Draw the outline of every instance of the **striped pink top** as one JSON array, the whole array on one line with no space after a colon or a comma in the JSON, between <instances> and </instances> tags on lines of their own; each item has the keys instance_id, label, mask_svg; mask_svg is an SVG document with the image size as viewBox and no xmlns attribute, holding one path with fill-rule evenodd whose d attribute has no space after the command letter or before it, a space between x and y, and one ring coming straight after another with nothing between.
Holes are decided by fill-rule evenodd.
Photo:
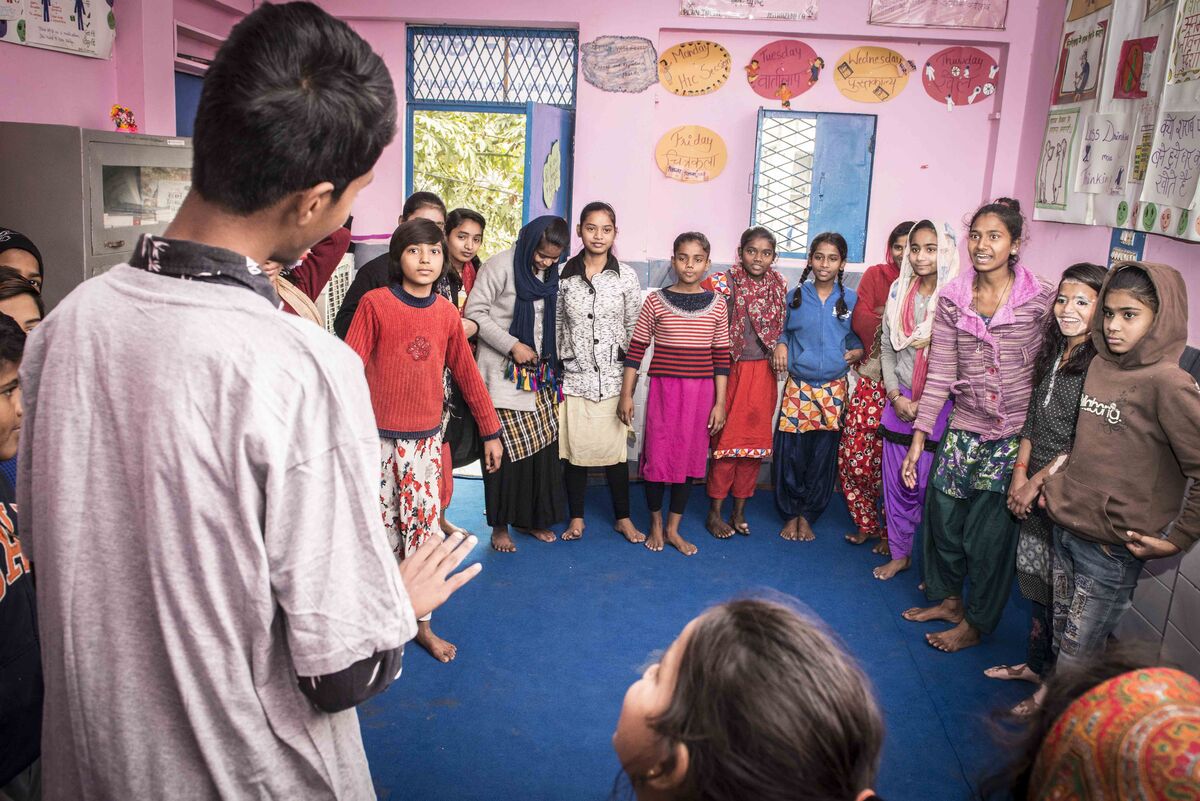
<instances>
[{"instance_id":1,"label":"striped pink top","mask_svg":"<svg viewBox=\"0 0 1200 801\"><path fill-rule=\"evenodd\" d=\"M649 371L649 375L689 378L711 378L715 375L728 375L730 364L730 344L727 306L723 297L707 291L710 301L704 306L694 311L686 311L667 300L662 291L654 291L648 296L642 307L634 329L625 366L639 368L650 343L654 344L654 352Z\"/></svg>"}]
</instances>

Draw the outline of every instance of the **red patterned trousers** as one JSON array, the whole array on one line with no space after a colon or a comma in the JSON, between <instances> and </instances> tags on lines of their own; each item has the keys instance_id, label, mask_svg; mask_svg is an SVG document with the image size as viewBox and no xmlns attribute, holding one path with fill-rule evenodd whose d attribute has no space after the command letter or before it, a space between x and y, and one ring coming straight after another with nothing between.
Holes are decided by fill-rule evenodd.
<instances>
[{"instance_id":1,"label":"red patterned trousers","mask_svg":"<svg viewBox=\"0 0 1200 801\"><path fill-rule=\"evenodd\" d=\"M886 400L883 384L860 376L849 401L839 449L838 465L844 498L851 518L859 531L872 536L881 535L883 531L882 518L879 505L881 492L883 442L878 431Z\"/></svg>"}]
</instances>

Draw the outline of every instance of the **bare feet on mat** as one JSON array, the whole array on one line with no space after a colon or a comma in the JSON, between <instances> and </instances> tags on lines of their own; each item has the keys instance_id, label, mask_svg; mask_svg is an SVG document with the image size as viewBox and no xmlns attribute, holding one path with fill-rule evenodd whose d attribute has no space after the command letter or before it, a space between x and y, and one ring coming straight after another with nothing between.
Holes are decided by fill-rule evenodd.
<instances>
[{"instance_id":1,"label":"bare feet on mat","mask_svg":"<svg viewBox=\"0 0 1200 801\"><path fill-rule=\"evenodd\" d=\"M1041 707L1047 691L1046 685L1042 684L1035 692L1032 696L1020 702L1011 709L1011 714L1018 718L1028 718L1035 714Z\"/></svg>"},{"instance_id":2,"label":"bare feet on mat","mask_svg":"<svg viewBox=\"0 0 1200 801\"><path fill-rule=\"evenodd\" d=\"M986 677L993 679L1008 681L1024 681L1036 684L1042 683L1040 677L1029 668L1027 664L1022 663L1015 665L999 665L991 667L983 671Z\"/></svg>"},{"instance_id":3,"label":"bare feet on mat","mask_svg":"<svg viewBox=\"0 0 1200 801\"><path fill-rule=\"evenodd\" d=\"M795 518L786 522L783 528L780 532L780 536L786 540L795 541L799 540L798 521L801 518Z\"/></svg>"},{"instance_id":4,"label":"bare feet on mat","mask_svg":"<svg viewBox=\"0 0 1200 801\"><path fill-rule=\"evenodd\" d=\"M434 634L429 621L418 621L418 630L415 640L439 662L447 663L455 659L457 651L456 646Z\"/></svg>"},{"instance_id":5,"label":"bare feet on mat","mask_svg":"<svg viewBox=\"0 0 1200 801\"><path fill-rule=\"evenodd\" d=\"M796 526L796 540L806 542L815 540L815 534L807 520L802 516L797 519Z\"/></svg>"},{"instance_id":6,"label":"bare feet on mat","mask_svg":"<svg viewBox=\"0 0 1200 801\"><path fill-rule=\"evenodd\" d=\"M874 569L873 574L876 579L883 580L888 580L894 577L898 573L909 568L910 564L910 557L904 557L900 559L894 559Z\"/></svg>"},{"instance_id":7,"label":"bare feet on mat","mask_svg":"<svg viewBox=\"0 0 1200 801\"><path fill-rule=\"evenodd\" d=\"M622 518L621 520L617 520L614 525L614 530L622 535L629 543L638 544L646 541L646 535L635 527L630 518Z\"/></svg>"},{"instance_id":8,"label":"bare feet on mat","mask_svg":"<svg viewBox=\"0 0 1200 801\"><path fill-rule=\"evenodd\" d=\"M439 519L439 524L444 534L448 536L454 534L460 534L465 537L469 535L470 532L452 523L443 514Z\"/></svg>"},{"instance_id":9,"label":"bare feet on mat","mask_svg":"<svg viewBox=\"0 0 1200 801\"><path fill-rule=\"evenodd\" d=\"M927 634L926 639L929 644L938 650L949 653L953 653L978 644L981 638L980 632L963 619L956 626L951 629L940 632Z\"/></svg>"},{"instance_id":10,"label":"bare feet on mat","mask_svg":"<svg viewBox=\"0 0 1200 801\"><path fill-rule=\"evenodd\" d=\"M943 601L939 604L929 607L917 607L911 608L902 613L902 617L913 622L925 622L937 620L941 620L957 624L962 621L964 615L961 600L952 598Z\"/></svg>"},{"instance_id":11,"label":"bare feet on mat","mask_svg":"<svg viewBox=\"0 0 1200 801\"><path fill-rule=\"evenodd\" d=\"M872 547L872 553L884 556L891 557L890 546L887 537L881 535L878 542Z\"/></svg>"},{"instance_id":12,"label":"bare feet on mat","mask_svg":"<svg viewBox=\"0 0 1200 801\"><path fill-rule=\"evenodd\" d=\"M735 509L729 520L729 524L736 533L746 536L750 536L750 527L747 521L745 520L744 515L741 511Z\"/></svg>"},{"instance_id":13,"label":"bare feet on mat","mask_svg":"<svg viewBox=\"0 0 1200 801\"><path fill-rule=\"evenodd\" d=\"M661 514L651 514L650 534L643 545L648 549L655 552L662 552L664 545L664 539L663 524L661 518Z\"/></svg>"},{"instance_id":14,"label":"bare feet on mat","mask_svg":"<svg viewBox=\"0 0 1200 801\"><path fill-rule=\"evenodd\" d=\"M697 547L686 540L676 531L672 531L668 530L666 534L666 541L686 556L694 555L698 551Z\"/></svg>"},{"instance_id":15,"label":"bare feet on mat","mask_svg":"<svg viewBox=\"0 0 1200 801\"><path fill-rule=\"evenodd\" d=\"M571 541L581 539L584 533L585 525L583 518L571 518L565 531L562 536L563 541Z\"/></svg>"},{"instance_id":16,"label":"bare feet on mat","mask_svg":"<svg viewBox=\"0 0 1200 801\"><path fill-rule=\"evenodd\" d=\"M502 553L512 553L516 552L517 548L513 542L507 527L497 527L493 529L491 537L491 547L496 551Z\"/></svg>"},{"instance_id":17,"label":"bare feet on mat","mask_svg":"<svg viewBox=\"0 0 1200 801\"><path fill-rule=\"evenodd\" d=\"M855 545L860 545L867 541L872 536L871 532L866 532L859 530L845 534L844 539L849 543Z\"/></svg>"},{"instance_id":18,"label":"bare feet on mat","mask_svg":"<svg viewBox=\"0 0 1200 801\"><path fill-rule=\"evenodd\" d=\"M556 541L557 537L553 532L547 529L537 528L533 528L515 527L519 532L527 534L542 542L547 543Z\"/></svg>"},{"instance_id":19,"label":"bare feet on mat","mask_svg":"<svg viewBox=\"0 0 1200 801\"><path fill-rule=\"evenodd\" d=\"M718 512L710 511L706 518L706 528L708 532L718 539L727 539L733 536L734 532L733 528L723 520Z\"/></svg>"}]
</instances>

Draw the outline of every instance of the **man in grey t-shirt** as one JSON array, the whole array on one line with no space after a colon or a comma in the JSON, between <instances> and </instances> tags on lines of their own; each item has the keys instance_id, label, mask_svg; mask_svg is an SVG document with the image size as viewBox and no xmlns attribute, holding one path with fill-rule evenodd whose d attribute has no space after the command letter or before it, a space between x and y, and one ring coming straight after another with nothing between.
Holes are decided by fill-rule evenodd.
<instances>
[{"instance_id":1,"label":"man in grey t-shirt","mask_svg":"<svg viewBox=\"0 0 1200 801\"><path fill-rule=\"evenodd\" d=\"M36 568L45 682L43 754L44 799L374 799L353 705L385 689L399 671L401 647L416 631L416 621L478 573L478 564L451 576L474 541L433 542L398 567L387 546L378 505L378 439L361 363L345 345L306 320L282 313L272 284L257 266L268 258L288 263L343 222L395 129L396 97L385 65L347 26L309 4L264 5L236 26L209 70L197 116L192 190L164 237L143 236L131 260L72 292L30 337L21 374L26 402L19 481L24 543Z\"/></svg>"}]
</instances>

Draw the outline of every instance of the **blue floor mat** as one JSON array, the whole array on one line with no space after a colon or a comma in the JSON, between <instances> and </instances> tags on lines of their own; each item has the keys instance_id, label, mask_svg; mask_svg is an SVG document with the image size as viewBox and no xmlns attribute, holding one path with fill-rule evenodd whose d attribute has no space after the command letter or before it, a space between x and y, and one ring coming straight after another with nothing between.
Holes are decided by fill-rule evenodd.
<instances>
[{"instance_id":1,"label":"blue floor mat","mask_svg":"<svg viewBox=\"0 0 1200 801\"><path fill-rule=\"evenodd\" d=\"M837 633L871 678L885 715L887 736L877 791L888 800L957 801L974 798L979 778L999 764L988 714L1016 702L1033 690L1028 684L987 680L981 671L992 664L1023 662L1029 611L1015 589L998 630L978 646L957 654L941 654L926 644L921 634L947 627L945 623L913 624L899 617L904 609L924 602L914 569L886 583L873 579L871 568L882 561L868 546L850 547L842 535L853 528L839 495L816 526L817 541L799 544L782 540L770 493L761 491L746 509L753 536L717 541L702 529L707 500L696 486L682 530L700 549L689 559L670 548L657 554L627 543L614 531L606 489L589 488L589 527L582 541L545 544L517 534L518 554L500 555L487 548L481 481L459 479L449 517L482 536L473 558L484 562L484 572L434 615L435 631L458 645L458 658L449 665L438 664L414 643L406 650L403 677L384 694L360 708L363 737L379 798L430 801L508 799L574 801L609 799L620 769L610 743L625 691L659 649L665 649L688 621L713 603L753 591L780 591L798 598ZM640 487L635 485L633 511L639 526L648 520Z\"/></svg>"}]
</instances>

